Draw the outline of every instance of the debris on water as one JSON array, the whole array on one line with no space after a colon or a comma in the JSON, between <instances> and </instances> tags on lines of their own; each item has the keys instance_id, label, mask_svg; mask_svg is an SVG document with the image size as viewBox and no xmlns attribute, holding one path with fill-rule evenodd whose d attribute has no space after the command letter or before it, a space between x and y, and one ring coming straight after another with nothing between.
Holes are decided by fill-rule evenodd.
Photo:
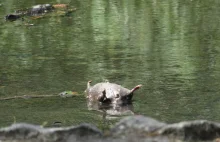
<instances>
[{"instance_id":1,"label":"debris on water","mask_svg":"<svg viewBox=\"0 0 220 142\"><path fill-rule=\"evenodd\" d=\"M29 23L25 23L25 26L34 26L34 24Z\"/></svg>"},{"instance_id":2,"label":"debris on water","mask_svg":"<svg viewBox=\"0 0 220 142\"><path fill-rule=\"evenodd\" d=\"M66 4L54 4L53 7L56 8L67 8L69 6Z\"/></svg>"},{"instance_id":3,"label":"debris on water","mask_svg":"<svg viewBox=\"0 0 220 142\"><path fill-rule=\"evenodd\" d=\"M52 127L61 127L62 126L62 122L58 121L54 121L56 122L53 122Z\"/></svg>"},{"instance_id":4,"label":"debris on water","mask_svg":"<svg viewBox=\"0 0 220 142\"><path fill-rule=\"evenodd\" d=\"M72 96L78 95L78 92L69 91L66 91L59 93L59 96L65 98L70 97L74 97Z\"/></svg>"}]
</instances>

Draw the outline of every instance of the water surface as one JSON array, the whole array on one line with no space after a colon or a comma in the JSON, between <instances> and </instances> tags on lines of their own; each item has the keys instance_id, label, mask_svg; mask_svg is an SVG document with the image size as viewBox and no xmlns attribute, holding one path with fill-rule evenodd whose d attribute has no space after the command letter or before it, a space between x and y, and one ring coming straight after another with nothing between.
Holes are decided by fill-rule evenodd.
<instances>
[{"instance_id":1,"label":"water surface","mask_svg":"<svg viewBox=\"0 0 220 142\"><path fill-rule=\"evenodd\" d=\"M168 123L177 122L185 120L204 119L219 121L220 117L218 112L220 107L219 99L220 87L220 58L219 54L220 34L219 0L208 1L188 0L155 1L147 0L113 0L109 1L95 0L76 1L66 0L57 1L53 0L43 1L39 0L31 1L26 0L22 1L6 0L8 1L0 1L0 17L2 17L0 29L0 98L12 96L31 95L55 95L66 90L73 90L81 95L71 98L62 98L56 97L46 98L9 100L0 102L0 126L5 126L15 122L26 122L50 126L56 121L60 121L64 125L76 125L84 122L88 122L104 128L109 126L116 121L112 116L107 119L101 112L88 110L84 92L88 80L93 80L93 84L107 80L120 84L125 87L132 88L138 84L143 84L142 88L135 93L132 111L136 114L146 115ZM25 21L5 22L2 18L17 9L29 7L33 5L45 3L55 4L56 3L67 3L78 9L68 16L49 16L45 18L33 19L25 18L35 26L24 26Z\"/></svg>"}]
</instances>

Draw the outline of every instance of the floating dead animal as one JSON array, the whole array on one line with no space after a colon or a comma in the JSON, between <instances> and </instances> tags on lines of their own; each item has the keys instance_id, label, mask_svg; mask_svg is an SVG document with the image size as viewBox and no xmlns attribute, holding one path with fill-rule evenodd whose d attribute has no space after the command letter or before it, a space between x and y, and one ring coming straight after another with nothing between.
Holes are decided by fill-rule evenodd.
<instances>
[{"instance_id":1,"label":"floating dead animal","mask_svg":"<svg viewBox=\"0 0 220 142\"><path fill-rule=\"evenodd\" d=\"M38 15L41 14L49 12L53 10L55 8L50 4L44 4L42 5L36 5L32 7L32 8L28 10L26 14L30 16Z\"/></svg>"},{"instance_id":2,"label":"floating dead animal","mask_svg":"<svg viewBox=\"0 0 220 142\"><path fill-rule=\"evenodd\" d=\"M46 13L51 11L55 8L50 4L44 4L40 5L36 5L31 7L32 8L24 9L16 10L15 13L6 15L5 18L5 20L10 21L14 21L22 17L27 15L28 16L34 16Z\"/></svg>"},{"instance_id":3,"label":"floating dead animal","mask_svg":"<svg viewBox=\"0 0 220 142\"><path fill-rule=\"evenodd\" d=\"M74 11L77 9L69 7L67 4L53 4L55 5L47 4L40 4L38 5L33 6L30 8L23 9L17 10L16 9L15 13L9 14L5 16L5 20L8 21L14 21L22 17L27 16L40 16L50 12L58 10L58 11L61 10L59 11L64 11L64 15L69 14L69 13Z\"/></svg>"},{"instance_id":4,"label":"floating dead animal","mask_svg":"<svg viewBox=\"0 0 220 142\"><path fill-rule=\"evenodd\" d=\"M143 85L138 85L134 87L134 88L130 90L119 85L118 84L106 82L102 83L95 84L94 86L91 86L91 81L88 81L87 86L86 92L88 100L91 101L97 101L102 103L111 104L126 104L131 103L133 95L134 92L142 86Z\"/></svg>"}]
</instances>

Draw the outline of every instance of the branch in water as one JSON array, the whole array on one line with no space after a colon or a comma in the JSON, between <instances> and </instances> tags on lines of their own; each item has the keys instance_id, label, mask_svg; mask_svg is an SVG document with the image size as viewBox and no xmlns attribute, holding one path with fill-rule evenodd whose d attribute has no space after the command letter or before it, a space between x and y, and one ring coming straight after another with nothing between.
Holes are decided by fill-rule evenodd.
<instances>
[{"instance_id":1,"label":"branch in water","mask_svg":"<svg viewBox=\"0 0 220 142\"><path fill-rule=\"evenodd\" d=\"M35 98L39 98L52 97L56 97L54 96L58 97L58 95L24 95L22 96L17 96L2 98L0 98L0 101L5 100L18 99L26 99Z\"/></svg>"}]
</instances>

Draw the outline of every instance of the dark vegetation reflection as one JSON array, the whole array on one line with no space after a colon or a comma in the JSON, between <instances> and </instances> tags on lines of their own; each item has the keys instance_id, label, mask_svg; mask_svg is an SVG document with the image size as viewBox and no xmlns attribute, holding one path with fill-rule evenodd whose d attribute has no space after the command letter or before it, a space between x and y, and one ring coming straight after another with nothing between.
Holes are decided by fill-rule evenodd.
<instances>
[{"instance_id":1,"label":"dark vegetation reflection","mask_svg":"<svg viewBox=\"0 0 220 142\"><path fill-rule=\"evenodd\" d=\"M205 119L218 121L220 117L218 112L220 105L219 101L220 75L219 37L220 33L219 26L219 0L208 1L188 0L154 1L148 0L144 1L134 0L107 0L79 1L61 0L61 3L68 3L78 9L68 17L52 15L46 18L36 19L26 18L35 26L25 26L21 20L10 22L0 21L0 35L1 39L0 46L0 97L27 95L41 95L58 94L63 91L70 90L77 92L81 95L71 98L55 98L21 99L0 102L0 125L5 126L15 122L27 122L41 124L45 123L50 127L54 122L59 121L64 125L75 125L84 122L92 123L104 128L112 125L118 119L104 119L107 114L107 110L128 109L137 114L143 114L167 122L176 122L184 120ZM87 81L101 82L106 79L119 84L127 88L131 88L138 83L144 85L134 96L133 106L129 106L122 108L101 109L102 112L88 110L89 106L84 95ZM55 0L43 1L39 0L31 1L18 1L9 0L0 2L0 14L2 18L15 10L38 4L46 3L55 4Z\"/></svg>"}]
</instances>

